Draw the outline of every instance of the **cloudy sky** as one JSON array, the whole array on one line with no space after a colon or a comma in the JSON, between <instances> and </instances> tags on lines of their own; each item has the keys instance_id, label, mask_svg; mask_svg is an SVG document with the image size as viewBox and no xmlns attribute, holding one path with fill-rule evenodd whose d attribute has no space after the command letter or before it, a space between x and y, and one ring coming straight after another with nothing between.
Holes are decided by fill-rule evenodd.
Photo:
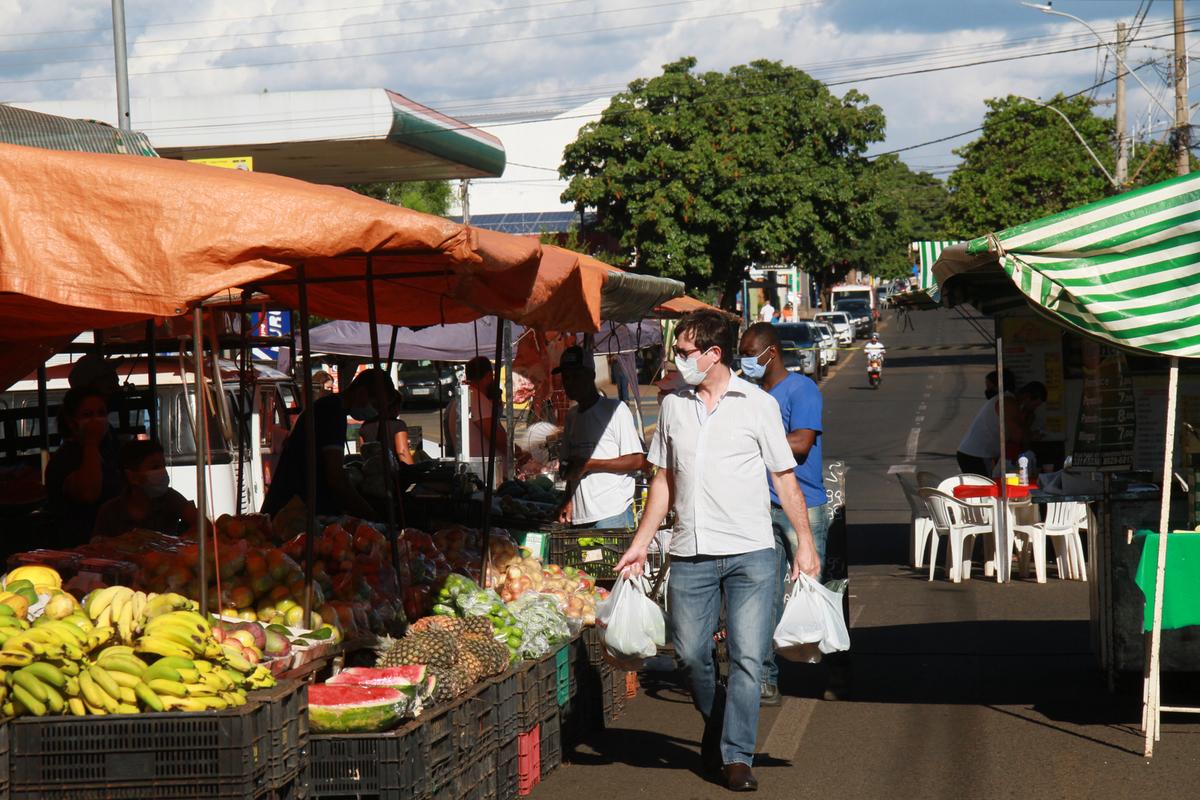
<instances>
[{"instance_id":1,"label":"cloudy sky","mask_svg":"<svg viewBox=\"0 0 1200 800\"><path fill-rule=\"evenodd\" d=\"M384 86L466 120L547 118L594 98L609 95L635 77L657 74L662 64L686 55L698 56L702 68L720 69L759 58L775 59L805 69L840 93L856 87L885 109L888 138L876 151L907 148L977 127L987 98L1012 93L1035 97L1077 92L1112 76L1113 59L1095 46L1097 39L1079 23L1022 7L1014 0L459 0L195 0L185 3L126 0L132 95L137 96L219 94L249 91ZM0 102L114 96L110 6L108 0L0 0ZM1171 7L1167 0L1059 0L1054 8L1080 16L1109 38L1116 20L1143 20L1128 58L1131 66L1155 60L1137 72L1168 108L1172 97L1165 83ZM943 176L954 166L953 150L970 136L904 151L910 165ZM1131 81L1130 111L1143 134L1161 136L1166 115ZM1112 96L1111 83L1094 90L1098 98Z\"/></svg>"}]
</instances>

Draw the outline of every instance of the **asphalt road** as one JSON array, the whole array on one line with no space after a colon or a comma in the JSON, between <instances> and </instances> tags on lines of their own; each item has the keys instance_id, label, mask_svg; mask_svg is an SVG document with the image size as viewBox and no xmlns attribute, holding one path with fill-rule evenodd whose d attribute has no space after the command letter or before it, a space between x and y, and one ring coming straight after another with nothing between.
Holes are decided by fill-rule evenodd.
<instances>
[{"instance_id":1,"label":"asphalt road","mask_svg":"<svg viewBox=\"0 0 1200 800\"><path fill-rule=\"evenodd\" d=\"M783 677L784 704L761 715L757 765L761 796L773 798L1102 798L1191 796L1200 774L1199 727L1187 719L1167 718L1154 760L1145 761L1139 732L1140 682L1135 676L1110 695L1091 655L1087 584L1056 580L1040 586L1031 580L1002 585L978 578L956 586L939 577L932 583L906 565L908 508L889 467L907 462L946 476L957 471L953 457L959 439L982 400L983 376L992 366L980 334L951 311L912 313L914 329L902 330L899 319L886 319L881 332L889 351L880 390L868 389L862 352L852 353L822 386L825 399L825 457L847 461L852 635L848 686L839 700L821 700L828 675L825 666L787 668ZM650 685L630 703L615 729L597 733L534 791L534 798L606 797L707 798L729 794L699 776L699 720L683 690L670 682Z\"/></svg>"}]
</instances>

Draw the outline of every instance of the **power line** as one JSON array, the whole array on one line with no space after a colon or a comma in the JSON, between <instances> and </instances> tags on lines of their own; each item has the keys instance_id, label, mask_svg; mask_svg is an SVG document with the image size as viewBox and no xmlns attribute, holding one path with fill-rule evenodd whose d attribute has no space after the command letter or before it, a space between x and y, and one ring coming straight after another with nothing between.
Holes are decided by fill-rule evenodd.
<instances>
[{"instance_id":1,"label":"power line","mask_svg":"<svg viewBox=\"0 0 1200 800\"><path fill-rule=\"evenodd\" d=\"M796 2L754 9L746 9L659 21L638 23L599 29L564 31L504 39L468 42L395 50L389 50L267 62L158 70L128 73L132 76L152 76L221 70L282 66L298 63L326 62L386 55L399 55L488 46L583 35L591 36L621 31L739 16L821 4L821 0L808 0L804 2ZM113 78L112 72L94 75L80 75L65 77L4 80L0 84L15 84L80 81Z\"/></svg>"},{"instance_id":2,"label":"power line","mask_svg":"<svg viewBox=\"0 0 1200 800\"><path fill-rule=\"evenodd\" d=\"M456 27L432 28L329 39L178 51L165 53L131 54L130 59L160 58L235 52L265 49L330 44L407 36L457 32L513 25L569 19L693 4L710 0L671 0L655 4L624 7L528 19L516 19ZM347 24L339 27L370 25L377 26L503 12L508 12L576 4L585 0L554 0L548 2L496 9L443 13L414 17ZM278 35L314 31L329 31L329 25L309 28L282 29L257 32L240 32L210 36L136 41L135 48L150 43L185 42L251 36ZM0 50L0 54L112 47L107 43L96 44ZM111 60L111 53L102 57L65 59L37 62L39 67L57 64L88 63Z\"/></svg>"}]
</instances>

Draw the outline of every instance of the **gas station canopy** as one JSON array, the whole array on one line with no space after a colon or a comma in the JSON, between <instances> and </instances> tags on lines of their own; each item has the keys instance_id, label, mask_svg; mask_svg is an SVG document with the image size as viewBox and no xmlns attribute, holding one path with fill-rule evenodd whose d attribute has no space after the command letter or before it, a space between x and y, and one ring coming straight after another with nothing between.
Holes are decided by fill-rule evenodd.
<instances>
[{"instance_id":1,"label":"gas station canopy","mask_svg":"<svg viewBox=\"0 0 1200 800\"><path fill-rule=\"evenodd\" d=\"M339 185L372 182L497 177L503 174L506 162L503 144L494 136L386 89L364 89L306 91L131 99L131 116L135 129L144 133L160 156L174 159L253 158L253 170L288 176L315 183ZM108 99L56 101L18 104L25 108L59 116L115 122L115 103Z\"/></svg>"}]
</instances>

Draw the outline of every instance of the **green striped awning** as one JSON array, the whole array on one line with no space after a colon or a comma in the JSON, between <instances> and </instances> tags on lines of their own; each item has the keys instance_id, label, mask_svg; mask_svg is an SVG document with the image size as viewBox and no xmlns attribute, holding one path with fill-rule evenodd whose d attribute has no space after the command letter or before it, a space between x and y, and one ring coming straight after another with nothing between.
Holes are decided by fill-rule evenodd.
<instances>
[{"instance_id":1,"label":"green striped awning","mask_svg":"<svg viewBox=\"0 0 1200 800\"><path fill-rule=\"evenodd\" d=\"M944 249L958 243L954 241L919 241L911 243L910 247L917 255L919 269L917 290L929 290L929 295L936 302L938 295L938 287L933 275L933 266L938 259Z\"/></svg>"},{"instance_id":2,"label":"green striped awning","mask_svg":"<svg viewBox=\"0 0 1200 800\"><path fill-rule=\"evenodd\" d=\"M1200 357L1200 172L1196 172L969 241L964 254L998 263L1013 285L1028 301L1074 328L1122 347L1181 357ZM945 292L947 278L955 277L940 264L937 273Z\"/></svg>"},{"instance_id":3,"label":"green striped awning","mask_svg":"<svg viewBox=\"0 0 1200 800\"><path fill-rule=\"evenodd\" d=\"M0 103L0 142L11 144L49 149L108 154L128 154L148 156L157 156L145 134L134 131L125 131L101 122L55 116Z\"/></svg>"}]
</instances>

